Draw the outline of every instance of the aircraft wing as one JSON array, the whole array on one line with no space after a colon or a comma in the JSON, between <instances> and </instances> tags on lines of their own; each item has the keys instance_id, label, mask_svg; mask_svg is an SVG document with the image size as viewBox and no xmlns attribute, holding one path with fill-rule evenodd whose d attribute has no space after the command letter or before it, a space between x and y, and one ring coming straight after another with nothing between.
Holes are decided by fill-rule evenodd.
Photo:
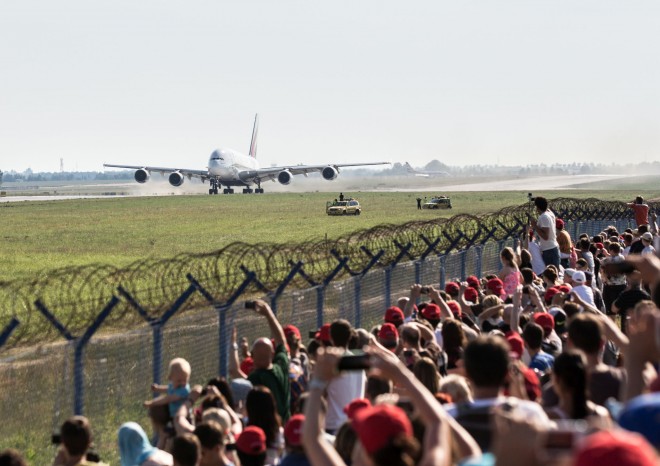
<instances>
[{"instance_id":1,"label":"aircraft wing","mask_svg":"<svg viewBox=\"0 0 660 466\"><path fill-rule=\"evenodd\" d=\"M321 172L328 167L334 168L338 173L340 168L347 167L353 167L373 165L379 165L390 164L390 162L370 162L366 163L335 164L313 165L295 165L272 167L262 168L255 170L244 171L239 174L243 179L248 178L252 180L258 180L262 181L267 180L273 180L277 179L278 174L284 171L288 171L293 175L305 175L312 173Z\"/></svg>"},{"instance_id":2,"label":"aircraft wing","mask_svg":"<svg viewBox=\"0 0 660 466\"><path fill-rule=\"evenodd\" d=\"M154 172L159 173L162 175L169 174L174 172L178 172L190 179L192 177L197 177L202 179L203 181L209 178L209 174L208 170L199 170L180 168L163 167L141 166L118 165L110 164L103 164L104 167L120 168L133 169L137 170L142 169L150 172Z\"/></svg>"}]
</instances>

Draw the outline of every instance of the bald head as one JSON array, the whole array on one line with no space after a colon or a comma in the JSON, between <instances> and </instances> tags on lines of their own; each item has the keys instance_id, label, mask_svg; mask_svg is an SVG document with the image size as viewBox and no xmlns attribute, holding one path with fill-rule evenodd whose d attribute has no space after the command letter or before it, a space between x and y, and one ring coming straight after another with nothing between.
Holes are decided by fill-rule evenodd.
<instances>
[{"instance_id":1,"label":"bald head","mask_svg":"<svg viewBox=\"0 0 660 466\"><path fill-rule=\"evenodd\" d=\"M255 369L266 369L271 366L274 354L274 348L270 339L266 338L259 338L253 343L252 350L252 356L254 363Z\"/></svg>"}]
</instances>

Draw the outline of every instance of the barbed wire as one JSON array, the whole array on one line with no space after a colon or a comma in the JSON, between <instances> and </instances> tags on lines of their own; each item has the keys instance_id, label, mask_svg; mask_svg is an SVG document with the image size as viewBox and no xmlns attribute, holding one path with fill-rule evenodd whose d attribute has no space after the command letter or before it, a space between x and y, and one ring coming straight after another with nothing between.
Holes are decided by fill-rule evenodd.
<instances>
[{"instance_id":1,"label":"barbed wire","mask_svg":"<svg viewBox=\"0 0 660 466\"><path fill-rule=\"evenodd\" d=\"M252 272L266 290L274 290L283 282L295 263L302 262L305 276L297 275L289 286L300 289L310 287L310 282L321 283L338 264L338 257L348 259L348 266L339 272L334 279L339 279L352 272L357 273L366 268L374 255L383 251L377 265L383 267L394 263L404 251L408 258L417 259L424 255L445 253L493 241L503 240L523 232L530 216L535 214L532 202L521 205L506 207L496 212L478 216L461 214L448 218L411 222L400 225L387 224L353 232L335 239L281 244L266 243L256 244L237 242L210 253L182 254L167 259L141 259L123 268L102 264L63 268L49 271L30 281L19 280L0 284L0 331L14 316L21 321L11 339L11 345L51 341L59 337L57 330L35 307L37 298L48 307L73 335L79 335L87 328L121 285L151 316L160 317L190 285L187 274L191 275L209 291L218 303L225 302L243 282L247 271ZM557 198L549 201L551 209L565 221L608 220L632 218L632 210L623 202L613 202L594 199ZM117 327L130 327L144 321L127 302L122 301L103 324ZM201 294L195 292L181 309L208 305ZM660 209L660 202L649 205L652 210Z\"/></svg>"}]
</instances>

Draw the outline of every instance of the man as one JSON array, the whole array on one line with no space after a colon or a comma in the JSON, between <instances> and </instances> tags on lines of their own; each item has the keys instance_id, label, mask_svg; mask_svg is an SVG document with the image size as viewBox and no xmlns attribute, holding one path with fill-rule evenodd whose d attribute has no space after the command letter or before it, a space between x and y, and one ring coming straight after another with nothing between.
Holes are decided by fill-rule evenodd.
<instances>
[{"instance_id":1,"label":"man","mask_svg":"<svg viewBox=\"0 0 660 466\"><path fill-rule=\"evenodd\" d=\"M525 346L530 357L530 362L528 366L532 369L536 369L544 373L552 369L554 362L554 357L542 350L542 345L544 337L544 330L540 325L530 322L524 327L522 336Z\"/></svg>"},{"instance_id":2,"label":"man","mask_svg":"<svg viewBox=\"0 0 660 466\"><path fill-rule=\"evenodd\" d=\"M643 225L649 225L648 219L649 209L649 205L645 204L642 196L637 196L634 202L628 203L627 202L627 206L632 208L634 212L635 220L638 228Z\"/></svg>"},{"instance_id":3,"label":"man","mask_svg":"<svg viewBox=\"0 0 660 466\"><path fill-rule=\"evenodd\" d=\"M284 429L284 434L286 445L287 454L280 463L280 466L309 466L311 464L307 458L302 445L302 428L304 421L304 414L298 414L289 419Z\"/></svg>"},{"instance_id":4,"label":"man","mask_svg":"<svg viewBox=\"0 0 660 466\"><path fill-rule=\"evenodd\" d=\"M285 335L282 327L268 304L262 300L255 300L254 309L256 313L266 318L275 347L269 338L259 338L253 343L252 356L254 368L248 376L238 369L238 346L234 345L230 362L230 372L233 378L239 377L246 378L254 385L263 385L270 389L276 401L279 414L284 421L288 419L290 414L289 360L285 344Z\"/></svg>"},{"instance_id":5,"label":"man","mask_svg":"<svg viewBox=\"0 0 660 466\"><path fill-rule=\"evenodd\" d=\"M538 213L540 214L537 220L530 219L532 228L534 232L539 238L539 243L543 260L546 266L553 265L559 269L560 262L559 245L556 236L556 222L555 215L549 210L547 200L543 197L536 197L534 203Z\"/></svg>"},{"instance_id":6,"label":"man","mask_svg":"<svg viewBox=\"0 0 660 466\"><path fill-rule=\"evenodd\" d=\"M342 409L353 400L357 398L364 398L364 394L366 379L366 375L364 370L342 372L339 377L333 379L328 385L326 389L328 408L325 428L328 433L334 435L336 432L348 418ZM333 322L330 327L330 337L332 342L332 346L343 349L343 356L349 356L353 354L348 348L348 344L351 338L352 328L350 323L342 318Z\"/></svg>"},{"instance_id":7,"label":"man","mask_svg":"<svg viewBox=\"0 0 660 466\"><path fill-rule=\"evenodd\" d=\"M519 377L520 374L510 374L510 348L503 338L491 336L481 336L468 344L464 353L464 366L473 390L474 401L468 403L446 407L448 413L454 417L475 439L483 451L490 451L493 432L493 425L490 421L493 407L506 405L513 411L511 415L521 417L543 429L549 429L551 424L546 414L538 403L503 396L505 386L511 376Z\"/></svg>"},{"instance_id":8,"label":"man","mask_svg":"<svg viewBox=\"0 0 660 466\"><path fill-rule=\"evenodd\" d=\"M213 421L209 421L196 426L194 433L199 440L201 449L201 459L200 466L228 466L232 464L226 456L225 451L225 441L226 435L221 425Z\"/></svg>"},{"instance_id":9,"label":"man","mask_svg":"<svg viewBox=\"0 0 660 466\"><path fill-rule=\"evenodd\" d=\"M418 210L421 210L422 209L421 204L422 199L419 197L416 199L417 205Z\"/></svg>"},{"instance_id":10,"label":"man","mask_svg":"<svg viewBox=\"0 0 660 466\"><path fill-rule=\"evenodd\" d=\"M606 264L622 263L626 258L621 253L621 245L618 243L610 243L608 249L610 256L603 260L604 267L601 267L601 274L604 285L603 288L603 297L605 309L607 315L613 315L611 308L612 304L625 289L626 287L626 276L622 273L606 273Z\"/></svg>"},{"instance_id":11,"label":"man","mask_svg":"<svg viewBox=\"0 0 660 466\"><path fill-rule=\"evenodd\" d=\"M173 466L200 466L201 454L201 448L199 440L195 435L188 433L174 437L172 448Z\"/></svg>"},{"instance_id":12,"label":"man","mask_svg":"<svg viewBox=\"0 0 660 466\"><path fill-rule=\"evenodd\" d=\"M628 311L634 308L640 301L651 299L651 296L641 287L641 279L639 273L636 271L627 275L627 280L628 284L626 288L611 305L611 309L613 313L618 313L620 316L621 330L625 333L627 333L627 317Z\"/></svg>"},{"instance_id":13,"label":"man","mask_svg":"<svg viewBox=\"0 0 660 466\"><path fill-rule=\"evenodd\" d=\"M100 466L106 463L87 461L87 456L92 440L91 427L88 420L83 416L75 416L66 420L62 425L60 431L61 445L52 466L61 466L96 465Z\"/></svg>"}]
</instances>

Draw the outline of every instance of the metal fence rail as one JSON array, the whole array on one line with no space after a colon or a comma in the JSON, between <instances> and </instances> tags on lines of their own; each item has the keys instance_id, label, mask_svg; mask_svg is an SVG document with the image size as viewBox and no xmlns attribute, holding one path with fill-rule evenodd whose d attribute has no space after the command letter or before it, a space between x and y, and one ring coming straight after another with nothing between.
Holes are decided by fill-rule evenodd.
<instances>
[{"instance_id":1,"label":"metal fence rail","mask_svg":"<svg viewBox=\"0 0 660 466\"><path fill-rule=\"evenodd\" d=\"M56 295L40 286L14 284L6 290L2 305L28 303L27 292L31 292L30 305L2 308L13 312L0 323L0 409L4 421L0 426L0 447L17 447L25 451L47 445L51 430L73 413L87 415L95 427L96 443L106 458L115 450L115 430L126 420L146 420L142 402L150 397L149 384L165 380L164 368L172 357L185 357L193 367L192 383L203 383L212 376L226 375L230 329L236 325L239 335L252 339L268 332L266 324L243 308L243 300L252 295L266 296L281 322L295 324L303 334L341 316L366 329L381 321L385 309L407 293L413 282L443 286L447 280L495 272L500 268L499 253L506 246L513 246L525 225L519 207L499 212L513 212L513 217L492 216L485 220L464 216L441 224L381 227L340 240L323 258L323 268L314 263L319 252L306 259L298 253L282 257L282 250L266 253L266 247L256 246L257 251L245 256L245 263L233 261L232 266L240 272L230 275L231 286L217 290L217 274L223 273L215 256L188 256L168 262L147 262L122 273L106 267L78 270L53 279L49 286L70 286ZM592 207L581 205L580 213L621 214L619 219L590 219L567 223L567 229L575 238L580 232L594 234L613 224L621 231L630 225L629 211L620 209L618 203L597 202ZM129 281L111 280L112 292L99 284L99 273ZM154 269L167 274L167 281L157 278ZM20 346L34 341L41 335L40 345ZM114 332L99 332L107 325L113 325ZM552 207L562 206L563 200L553 200ZM154 289L162 292L156 305ZM271 269L278 268L276 283ZM380 235L384 229L395 237ZM6 293L19 293L11 300ZM266 259L277 262L270 266Z\"/></svg>"}]
</instances>

